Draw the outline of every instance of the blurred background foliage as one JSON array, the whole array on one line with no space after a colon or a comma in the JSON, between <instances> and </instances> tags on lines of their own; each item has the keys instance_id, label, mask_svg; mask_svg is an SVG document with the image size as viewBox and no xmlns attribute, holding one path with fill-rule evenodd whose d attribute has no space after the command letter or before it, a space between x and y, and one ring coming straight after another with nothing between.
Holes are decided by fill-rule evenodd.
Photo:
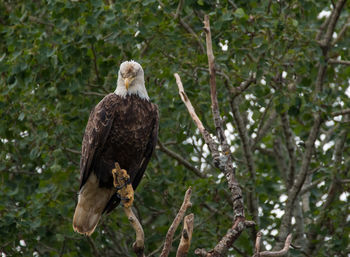
<instances>
[{"instance_id":1,"label":"blurred background foliage","mask_svg":"<svg viewBox=\"0 0 350 257\"><path fill-rule=\"evenodd\" d=\"M91 108L101 100L104 95L115 90L118 69L121 61L133 59L141 63L145 71L146 86L152 99L160 108L160 140L166 148L177 153L203 173L198 176L158 148L136 193L135 208L145 229L147 254L158 255L167 230L176 214L188 186L193 186L192 211L195 215L195 225L190 254L198 247L211 249L232 225L232 208L225 178L213 167L208 151L178 95L173 73L178 72L182 78L186 91L203 123L211 132L215 132L210 109L210 94L203 22L204 13L210 15L214 51L218 73L217 79L220 110L227 125L227 133L236 161L238 179L245 194L253 182L258 198L260 223L257 229L264 232L264 243L268 249L274 245L286 196L286 188L274 149L278 140L282 142L281 156L289 163L280 114L288 113L291 129L297 142L296 157L298 170L304 149L304 143L312 125L312 113L321 110L325 119L316 143L310 169L319 168L310 181L323 181L309 193L310 210L304 213L306 234L312 228L320 237L313 256L345 256L349 251L349 208L347 203L349 184L342 184L325 215L323 224L313 223L320 214L334 175L340 180L349 176L350 135L346 132L343 159L340 166L334 164L334 143L342 131L349 131L349 123L331 113L350 106L349 89L350 66L330 65L327 70L323 90L314 102L313 93L319 64L324 62L322 51L315 39L320 27L333 7L330 1L303 0L299 1L225 1L195 0L178 1L167 0L99 1L38 0L30 1L2 0L0 6L0 250L6 256L132 256L131 245L134 239L134 232L120 207L110 215L103 218L91 239L74 233L71 225L72 217L77 199L81 140ZM253 157L257 172L255 181L250 178L241 141L232 114L229 96L240 83L248 79L255 72L257 81L241 94L239 107L246 123L249 137L253 140L264 116L276 111L277 115L267 133L256 144ZM254 243L245 231L229 252L235 256L252 256ZM330 53L331 57L349 61L349 33L335 44ZM340 30L349 17L350 9L346 4L335 31ZM303 256L303 250L291 249L291 256ZM275 82L277 74L281 74L279 82ZM253 217L247 209L247 218Z\"/></svg>"}]
</instances>

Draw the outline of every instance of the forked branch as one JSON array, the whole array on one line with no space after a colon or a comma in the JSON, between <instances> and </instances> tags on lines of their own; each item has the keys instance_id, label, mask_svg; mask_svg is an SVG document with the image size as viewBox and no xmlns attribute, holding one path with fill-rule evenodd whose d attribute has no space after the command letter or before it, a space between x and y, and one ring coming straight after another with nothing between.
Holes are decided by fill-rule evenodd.
<instances>
[{"instance_id":1,"label":"forked branch","mask_svg":"<svg viewBox=\"0 0 350 257\"><path fill-rule=\"evenodd\" d=\"M189 207L193 204L190 201L192 190L190 186L186 192L183 203L180 209L168 231L165 240L164 246L162 251L160 255L160 257L167 257L169 254L172 245L172 241L174 234L176 230L183 218L188 207Z\"/></svg>"},{"instance_id":2,"label":"forked branch","mask_svg":"<svg viewBox=\"0 0 350 257\"><path fill-rule=\"evenodd\" d=\"M284 256L288 251L292 240L292 236L290 233L287 237L283 248L279 251L266 251L260 252L261 239L262 235L261 232L259 232L257 233L255 249L255 253L253 256L253 257L257 257L272 256L270 257Z\"/></svg>"},{"instance_id":3,"label":"forked branch","mask_svg":"<svg viewBox=\"0 0 350 257\"><path fill-rule=\"evenodd\" d=\"M183 228L182 235L179 246L177 252L176 257L186 257L188 253L190 246L192 238L192 235L194 223L194 214L192 213L184 217L184 224Z\"/></svg>"}]
</instances>

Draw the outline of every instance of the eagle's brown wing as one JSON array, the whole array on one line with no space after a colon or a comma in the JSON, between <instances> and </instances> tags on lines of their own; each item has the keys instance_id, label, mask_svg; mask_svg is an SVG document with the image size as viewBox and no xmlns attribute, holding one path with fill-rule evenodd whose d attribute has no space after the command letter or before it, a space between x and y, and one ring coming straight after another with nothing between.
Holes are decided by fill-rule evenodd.
<instances>
[{"instance_id":1,"label":"eagle's brown wing","mask_svg":"<svg viewBox=\"0 0 350 257\"><path fill-rule=\"evenodd\" d=\"M153 114L154 118L152 131L151 135L147 144L146 150L145 152L139 168L135 177L132 183L133 189L135 190L141 180L155 148L157 143L158 134L159 122L159 114L157 105L153 104L152 103Z\"/></svg>"},{"instance_id":2,"label":"eagle's brown wing","mask_svg":"<svg viewBox=\"0 0 350 257\"><path fill-rule=\"evenodd\" d=\"M87 180L91 172L91 168L94 161L100 153L108 137L111 127L113 123L115 111L115 101L112 100L114 95L113 93L104 97L95 107L91 112L85 131L82 143L82 147L80 165L80 190Z\"/></svg>"}]
</instances>

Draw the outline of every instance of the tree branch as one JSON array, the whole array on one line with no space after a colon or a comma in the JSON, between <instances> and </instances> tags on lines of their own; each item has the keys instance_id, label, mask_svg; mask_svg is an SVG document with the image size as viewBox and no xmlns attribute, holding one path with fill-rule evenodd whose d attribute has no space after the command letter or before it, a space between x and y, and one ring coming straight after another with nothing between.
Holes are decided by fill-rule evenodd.
<instances>
[{"instance_id":1,"label":"tree branch","mask_svg":"<svg viewBox=\"0 0 350 257\"><path fill-rule=\"evenodd\" d=\"M184 217L184 224L183 228L182 235L179 246L177 252L176 257L186 257L188 253L190 247L192 236L194 221L194 214L192 213Z\"/></svg>"},{"instance_id":2,"label":"tree branch","mask_svg":"<svg viewBox=\"0 0 350 257\"><path fill-rule=\"evenodd\" d=\"M329 23L327 27L327 30L324 36L324 38L321 42L321 47L327 49L329 48L334 30L337 22L340 15L340 13L344 6L346 2L346 0L341 0L337 1L335 8L332 12Z\"/></svg>"},{"instance_id":3,"label":"tree branch","mask_svg":"<svg viewBox=\"0 0 350 257\"><path fill-rule=\"evenodd\" d=\"M213 157L215 166L221 170L225 175L228 182L228 186L231 192L231 197L233 205L234 221L232 232L227 234L223 238L208 256L220 256L214 254L222 254L219 252L225 252L233 243L238 237L245 227L245 223L244 208L241 189L234 176L234 169L230 160L230 156L225 153L221 155L218 150L218 147L215 142L211 136L204 127L196 114L194 109L190 101L185 92L179 75L176 72L174 75L179 89L179 93L182 100L186 106L191 116L198 128L209 148ZM220 242L228 242L225 244Z\"/></svg>"},{"instance_id":4,"label":"tree branch","mask_svg":"<svg viewBox=\"0 0 350 257\"><path fill-rule=\"evenodd\" d=\"M144 232L142 227L139 221L133 212L131 207L124 207L124 211L136 234L136 239L134 243L133 244L133 249L137 257L144 257Z\"/></svg>"},{"instance_id":5,"label":"tree branch","mask_svg":"<svg viewBox=\"0 0 350 257\"><path fill-rule=\"evenodd\" d=\"M172 243L172 239L177 228L183 218L188 207L192 205L190 201L192 190L190 186L186 192L183 203L180 209L168 231L166 237L163 249L160 255L160 257L167 257L169 254Z\"/></svg>"},{"instance_id":6,"label":"tree branch","mask_svg":"<svg viewBox=\"0 0 350 257\"><path fill-rule=\"evenodd\" d=\"M292 131L290 127L289 117L287 113L285 112L281 114L282 123L282 127L284 132L287 150L288 150L289 160L289 171L287 174L287 178L286 185L287 183L287 188L290 189L293 184L296 166L295 146L295 142L293 140L293 136Z\"/></svg>"},{"instance_id":7,"label":"tree branch","mask_svg":"<svg viewBox=\"0 0 350 257\"><path fill-rule=\"evenodd\" d=\"M338 36L333 40L332 44L333 46L339 42L339 41L344 35L347 29L350 25L350 16L349 16L346 21L345 23L338 34Z\"/></svg>"},{"instance_id":8,"label":"tree branch","mask_svg":"<svg viewBox=\"0 0 350 257\"><path fill-rule=\"evenodd\" d=\"M337 64L346 65L350 65L350 61L344 60L330 59L328 61L329 64Z\"/></svg>"},{"instance_id":9,"label":"tree branch","mask_svg":"<svg viewBox=\"0 0 350 257\"><path fill-rule=\"evenodd\" d=\"M287 237L285 241L283 249L282 249L279 251L268 251L260 252L259 254L261 235L259 232L256 238L256 253L252 256L255 257L273 256L272 257L282 256L286 254L287 254L290 245L292 240L292 236L290 233Z\"/></svg>"},{"instance_id":10,"label":"tree branch","mask_svg":"<svg viewBox=\"0 0 350 257\"><path fill-rule=\"evenodd\" d=\"M204 30L206 34L206 42L208 62L208 66L210 77L211 104L213 118L216 130L217 137L223 148L223 152L230 154L230 148L227 142L226 137L224 133L223 122L220 116L219 106L217 98L217 88L216 84L215 65L214 56L212 48L212 43L210 25L209 16L205 14L204 19Z\"/></svg>"},{"instance_id":11,"label":"tree branch","mask_svg":"<svg viewBox=\"0 0 350 257\"><path fill-rule=\"evenodd\" d=\"M194 166L188 161L186 160L181 156L175 152L171 150L165 146L158 140L158 145L160 150L172 158L176 160L184 166L191 171L196 175L201 178L206 178L207 176Z\"/></svg>"}]
</instances>

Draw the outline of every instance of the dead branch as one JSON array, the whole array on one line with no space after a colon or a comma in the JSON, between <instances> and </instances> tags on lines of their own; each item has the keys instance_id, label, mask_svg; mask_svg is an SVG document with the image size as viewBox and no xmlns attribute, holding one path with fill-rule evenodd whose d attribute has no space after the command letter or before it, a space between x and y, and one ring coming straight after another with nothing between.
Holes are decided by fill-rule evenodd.
<instances>
[{"instance_id":1,"label":"dead branch","mask_svg":"<svg viewBox=\"0 0 350 257\"><path fill-rule=\"evenodd\" d=\"M174 74L179 89L179 93L182 100L186 106L191 116L198 128L208 146L213 157L215 166L221 170L225 175L228 182L228 186L231 192L231 198L233 203L234 223L233 228L228 232L211 252L209 252L207 256L220 256L225 253L228 249L239 236L243 230L245 226L244 225L245 220L244 209L242 194L241 188L235 179L234 174L234 170L230 156L225 152L224 154L220 154L219 150L217 145L211 136L208 132L204 127L202 123L196 114L194 109L190 101L185 92L179 75L176 73ZM204 250L199 250L195 252L199 251L203 254Z\"/></svg>"},{"instance_id":2,"label":"dead branch","mask_svg":"<svg viewBox=\"0 0 350 257\"><path fill-rule=\"evenodd\" d=\"M186 192L183 203L180 209L168 231L166 236L164 246L162 251L160 255L160 257L167 257L169 254L172 243L172 239L176 230L184 216L187 209L187 208L191 206L192 204L190 201L192 190L190 186Z\"/></svg>"},{"instance_id":3,"label":"dead branch","mask_svg":"<svg viewBox=\"0 0 350 257\"><path fill-rule=\"evenodd\" d=\"M176 72L174 75L176 79L176 82L178 86L179 90L179 94L181 98L188 110L188 111L196 125L203 137L206 143L209 147L212 154L214 158L219 158L220 154L219 153L218 148L215 142L203 125L201 121L197 115L194 108L191 103L184 90L182 82L180 77Z\"/></svg>"},{"instance_id":4,"label":"dead branch","mask_svg":"<svg viewBox=\"0 0 350 257\"><path fill-rule=\"evenodd\" d=\"M206 42L208 62L208 67L210 78L211 103L212 112L217 136L223 148L223 151L230 153L230 148L227 142L226 137L224 133L223 122L220 116L219 106L217 98L217 91L215 69L215 60L212 48L211 34L209 16L205 14L204 19L204 30L206 34Z\"/></svg>"},{"instance_id":5,"label":"dead branch","mask_svg":"<svg viewBox=\"0 0 350 257\"><path fill-rule=\"evenodd\" d=\"M184 224L183 228L182 235L179 246L177 252L176 257L186 257L188 253L190 247L192 236L194 221L194 214L192 213L184 217Z\"/></svg>"},{"instance_id":6,"label":"dead branch","mask_svg":"<svg viewBox=\"0 0 350 257\"><path fill-rule=\"evenodd\" d=\"M124 207L124 211L136 234L136 239L134 243L133 244L133 249L135 253L138 257L144 257L144 232L142 227L139 221L133 212L131 207Z\"/></svg>"},{"instance_id":7,"label":"dead branch","mask_svg":"<svg viewBox=\"0 0 350 257\"><path fill-rule=\"evenodd\" d=\"M284 248L279 251L269 251L259 252L260 250L260 243L262 235L260 231L257 235L256 239L255 254L254 253L253 257L273 256L272 257L282 256L286 254L287 254L290 245L292 240L292 236L290 233L287 237L285 241Z\"/></svg>"}]
</instances>

